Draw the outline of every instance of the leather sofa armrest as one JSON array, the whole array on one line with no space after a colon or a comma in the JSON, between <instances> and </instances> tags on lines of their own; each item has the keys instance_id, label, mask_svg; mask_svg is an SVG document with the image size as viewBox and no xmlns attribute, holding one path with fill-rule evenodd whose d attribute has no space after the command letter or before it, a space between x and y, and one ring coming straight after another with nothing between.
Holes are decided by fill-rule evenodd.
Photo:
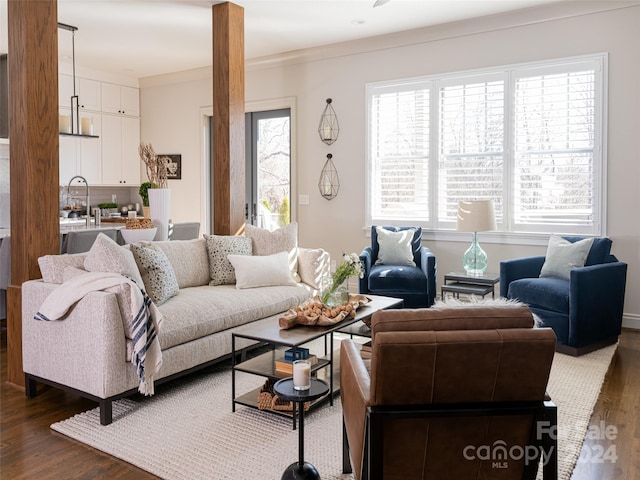
<instances>
[{"instance_id":1,"label":"leather sofa armrest","mask_svg":"<svg viewBox=\"0 0 640 480\"><path fill-rule=\"evenodd\" d=\"M535 256L509 260L500 262L500 297L507 298L509 284L513 281L524 278L532 278L539 277L541 270L545 260L545 256Z\"/></svg>"},{"instance_id":2,"label":"leather sofa armrest","mask_svg":"<svg viewBox=\"0 0 640 480\"><path fill-rule=\"evenodd\" d=\"M340 364L340 392L342 404L344 425L346 430L350 452L351 463L356 472L362 472L363 450L365 441L367 410L370 405L370 388L371 382L370 375L355 343L349 339L341 341ZM361 477L357 473L356 478Z\"/></svg>"},{"instance_id":3,"label":"leather sofa armrest","mask_svg":"<svg viewBox=\"0 0 640 480\"><path fill-rule=\"evenodd\" d=\"M372 248L369 246L365 247L359 256L361 262L363 266L363 277L359 279L359 293L369 293L368 284L368 279L371 269L372 265L374 261Z\"/></svg>"}]
</instances>

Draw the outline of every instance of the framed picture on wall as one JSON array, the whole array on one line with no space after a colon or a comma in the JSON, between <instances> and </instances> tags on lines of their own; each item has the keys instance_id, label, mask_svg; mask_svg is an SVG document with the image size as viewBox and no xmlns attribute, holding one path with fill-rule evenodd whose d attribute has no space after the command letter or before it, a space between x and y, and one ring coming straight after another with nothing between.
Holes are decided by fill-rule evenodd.
<instances>
[{"instance_id":1,"label":"framed picture on wall","mask_svg":"<svg viewBox=\"0 0 640 480\"><path fill-rule=\"evenodd\" d=\"M181 154L158 154L158 157L167 157L171 160L168 163L168 174L167 178L170 180L177 180L181 179L181 172L182 168L181 161Z\"/></svg>"}]
</instances>

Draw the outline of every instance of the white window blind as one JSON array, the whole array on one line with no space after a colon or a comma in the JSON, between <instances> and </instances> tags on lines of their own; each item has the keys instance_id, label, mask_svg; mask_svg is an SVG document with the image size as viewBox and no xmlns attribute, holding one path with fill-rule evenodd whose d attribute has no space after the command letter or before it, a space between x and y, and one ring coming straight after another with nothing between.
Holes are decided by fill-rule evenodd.
<instances>
[{"instance_id":1,"label":"white window blind","mask_svg":"<svg viewBox=\"0 0 640 480\"><path fill-rule=\"evenodd\" d=\"M371 203L374 217L382 220L405 219L429 220L428 204L429 184L429 87L421 85L411 88L407 88L394 92L381 91L373 93L371 100L371 123L372 135L371 154L372 160Z\"/></svg>"},{"instance_id":2,"label":"white window blind","mask_svg":"<svg viewBox=\"0 0 640 480\"><path fill-rule=\"evenodd\" d=\"M498 80L445 86L440 89L440 144L438 218L440 222L455 222L458 202L469 199L495 199L497 221L501 221L503 183L504 125L504 80Z\"/></svg>"},{"instance_id":3,"label":"white window blind","mask_svg":"<svg viewBox=\"0 0 640 480\"><path fill-rule=\"evenodd\" d=\"M606 122L607 55L601 54L411 79L367 85L369 116L369 193L368 224L410 224L436 231L454 230L459 200L494 199L498 231L530 238L529 234L605 234Z\"/></svg>"},{"instance_id":4,"label":"white window blind","mask_svg":"<svg viewBox=\"0 0 640 480\"><path fill-rule=\"evenodd\" d=\"M515 119L514 220L517 228L527 225L538 225L556 228L560 225L591 225L594 221L595 193L594 182L595 87L595 71L591 70L545 74L517 78L515 82Z\"/></svg>"}]
</instances>

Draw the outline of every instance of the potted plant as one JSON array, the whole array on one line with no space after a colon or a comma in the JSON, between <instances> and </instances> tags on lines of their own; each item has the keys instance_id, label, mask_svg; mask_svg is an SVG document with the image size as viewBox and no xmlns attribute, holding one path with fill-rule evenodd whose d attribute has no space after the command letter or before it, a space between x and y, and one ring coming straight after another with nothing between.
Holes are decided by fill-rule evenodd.
<instances>
[{"instance_id":1,"label":"potted plant","mask_svg":"<svg viewBox=\"0 0 640 480\"><path fill-rule=\"evenodd\" d=\"M139 195L141 196L143 205L143 216L146 218L150 218L149 203L149 199L148 190L151 188L157 188L157 185L148 181L141 184L139 190Z\"/></svg>"}]
</instances>

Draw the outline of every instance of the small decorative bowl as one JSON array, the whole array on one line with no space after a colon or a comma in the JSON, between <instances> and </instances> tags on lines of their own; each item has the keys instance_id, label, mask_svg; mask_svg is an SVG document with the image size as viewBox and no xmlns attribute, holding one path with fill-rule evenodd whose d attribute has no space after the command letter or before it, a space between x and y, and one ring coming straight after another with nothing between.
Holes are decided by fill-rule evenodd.
<instances>
[{"instance_id":1,"label":"small decorative bowl","mask_svg":"<svg viewBox=\"0 0 640 480\"><path fill-rule=\"evenodd\" d=\"M157 227L147 229L121 229L120 232L126 244L135 243L141 241L153 241L157 231Z\"/></svg>"}]
</instances>

